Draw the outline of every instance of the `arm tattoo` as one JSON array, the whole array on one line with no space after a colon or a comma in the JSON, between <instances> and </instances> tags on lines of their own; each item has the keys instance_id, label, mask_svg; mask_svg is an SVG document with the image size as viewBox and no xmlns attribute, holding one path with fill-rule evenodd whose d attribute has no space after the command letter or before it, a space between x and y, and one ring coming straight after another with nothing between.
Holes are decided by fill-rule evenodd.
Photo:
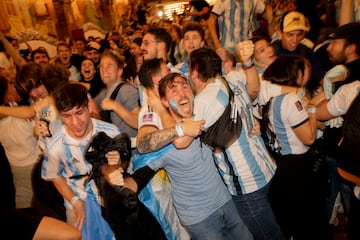
<instances>
[{"instance_id":1,"label":"arm tattoo","mask_svg":"<svg viewBox=\"0 0 360 240\"><path fill-rule=\"evenodd\" d=\"M177 138L177 133L174 126L173 127L162 130L155 131L145 135L139 141L138 146L137 148L140 153L146 153L154 151L159 149L167 145Z\"/></svg>"}]
</instances>

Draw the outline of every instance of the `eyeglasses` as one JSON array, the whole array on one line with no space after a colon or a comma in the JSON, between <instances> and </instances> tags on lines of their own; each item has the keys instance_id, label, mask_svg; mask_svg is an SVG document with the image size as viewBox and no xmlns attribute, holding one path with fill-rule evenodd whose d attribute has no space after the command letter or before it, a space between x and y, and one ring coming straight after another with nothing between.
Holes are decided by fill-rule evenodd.
<instances>
[{"instance_id":1,"label":"eyeglasses","mask_svg":"<svg viewBox=\"0 0 360 240\"><path fill-rule=\"evenodd\" d=\"M154 42L158 43L160 41L156 40L143 40L142 43L142 45L147 46L151 43L149 42Z\"/></svg>"}]
</instances>

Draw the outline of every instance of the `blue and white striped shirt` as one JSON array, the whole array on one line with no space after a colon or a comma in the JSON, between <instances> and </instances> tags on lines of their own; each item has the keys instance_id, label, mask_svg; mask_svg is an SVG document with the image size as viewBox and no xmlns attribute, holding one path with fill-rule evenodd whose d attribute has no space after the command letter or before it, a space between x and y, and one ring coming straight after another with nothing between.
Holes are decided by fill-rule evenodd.
<instances>
[{"instance_id":1,"label":"blue and white striped shirt","mask_svg":"<svg viewBox=\"0 0 360 240\"><path fill-rule=\"evenodd\" d=\"M230 50L234 50L237 43L246 40L250 39L252 36L252 32L255 30L253 26L255 20L254 13L262 14L265 9L265 5L264 0L244 0L240 1L234 0L217 0L212 10L212 13L218 16L222 20L219 26L220 32L220 38L222 46Z\"/></svg>"},{"instance_id":2,"label":"blue and white striped shirt","mask_svg":"<svg viewBox=\"0 0 360 240\"><path fill-rule=\"evenodd\" d=\"M214 153L215 161L221 175L228 188L230 194L235 195L251 193L260 189L266 185L271 179L275 172L276 166L273 160L268 153L260 136L257 136L251 133L254 122L252 114L252 108L250 98L247 92L244 79L236 74L233 75L229 74L226 78L234 92L236 104L242 120L243 125L241 134L237 140L225 150L226 156L222 153ZM210 83L195 97L194 112L196 119L202 119L206 120L206 128L212 125L219 117L224 110L228 103L228 93L224 85L218 78L214 83Z\"/></svg>"},{"instance_id":3,"label":"blue and white striped shirt","mask_svg":"<svg viewBox=\"0 0 360 240\"><path fill-rule=\"evenodd\" d=\"M42 177L47 180L50 180L59 177L64 177L69 185L76 195L82 199L88 198L97 200L98 204L100 201L98 191L94 181L92 179L85 187L84 184L86 178L70 179L71 176L75 176L88 174L92 170L92 165L86 161L84 156L90 140L97 132L105 132L109 137L113 137L120 133L119 129L115 125L95 119L91 119L93 125L93 129L91 133L81 141L72 138L66 133L65 126L61 129L47 142L45 155L42 167ZM70 206L70 203L66 202L65 206Z\"/></svg>"}]
</instances>

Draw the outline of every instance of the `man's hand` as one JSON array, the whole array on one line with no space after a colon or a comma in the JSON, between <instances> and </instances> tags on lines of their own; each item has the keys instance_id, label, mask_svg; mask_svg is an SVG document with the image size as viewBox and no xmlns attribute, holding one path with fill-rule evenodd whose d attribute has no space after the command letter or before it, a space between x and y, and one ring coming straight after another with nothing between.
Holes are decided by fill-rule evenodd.
<instances>
[{"instance_id":1,"label":"man's hand","mask_svg":"<svg viewBox=\"0 0 360 240\"><path fill-rule=\"evenodd\" d=\"M120 167L108 165L106 165L101 168L101 170L103 175L108 183L115 186L124 186L124 181L123 174L124 170Z\"/></svg>"},{"instance_id":2,"label":"man's hand","mask_svg":"<svg viewBox=\"0 0 360 240\"><path fill-rule=\"evenodd\" d=\"M50 137L51 135L49 128L49 123L41 119L37 119L39 118L35 119L34 132L34 133L36 136L45 137Z\"/></svg>"},{"instance_id":3,"label":"man's hand","mask_svg":"<svg viewBox=\"0 0 360 240\"><path fill-rule=\"evenodd\" d=\"M205 122L205 120L201 120L195 121L188 118L189 119L185 119L181 124L181 126L185 136L195 137L201 134L201 132L205 130L204 126Z\"/></svg>"},{"instance_id":4,"label":"man's hand","mask_svg":"<svg viewBox=\"0 0 360 240\"><path fill-rule=\"evenodd\" d=\"M221 47L216 49L216 52L223 60L222 56L226 56L226 52L227 50L225 48Z\"/></svg>"},{"instance_id":5,"label":"man's hand","mask_svg":"<svg viewBox=\"0 0 360 240\"><path fill-rule=\"evenodd\" d=\"M248 40L241 42L236 45L236 50L238 53L240 60L240 62L244 63L248 63L251 59L251 58L254 53L254 44L251 40Z\"/></svg>"},{"instance_id":6,"label":"man's hand","mask_svg":"<svg viewBox=\"0 0 360 240\"><path fill-rule=\"evenodd\" d=\"M104 110L114 110L117 103L117 102L112 99L108 98L106 98L102 100L101 103L101 108Z\"/></svg>"},{"instance_id":7,"label":"man's hand","mask_svg":"<svg viewBox=\"0 0 360 240\"><path fill-rule=\"evenodd\" d=\"M163 105L159 96L158 96L151 90L147 90L147 95L148 97L147 102L148 100L148 106L156 112L160 112L167 109L163 106Z\"/></svg>"},{"instance_id":8,"label":"man's hand","mask_svg":"<svg viewBox=\"0 0 360 240\"><path fill-rule=\"evenodd\" d=\"M254 125L252 130L251 133L252 134L256 136L260 136L261 135L261 131L260 124L259 119L258 121L255 117L254 120Z\"/></svg>"},{"instance_id":9,"label":"man's hand","mask_svg":"<svg viewBox=\"0 0 360 240\"><path fill-rule=\"evenodd\" d=\"M73 204L74 212L74 217L72 221L72 225L79 229L81 231L85 218L85 206L84 202L80 199L79 199Z\"/></svg>"},{"instance_id":10,"label":"man's hand","mask_svg":"<svg viewBox=\"0 0 360 240\"><path fill-rule=\"evenodd\" d=\"M105 156L107 159L109 165L119 165L119 164L121 161L119 152L115 150L111 151L110 151L105 154Z\"/></svg>"},{"instance_id":11,"label":"man's hand","mask_svg":"<svg viewBox=\"0 0 360 240\"><path fill-rule=\"evenodd\" d=\"M327 100L326 93L324 92L323 92L319 93L319 94L315 96L311 99L310 100L308 104L310 104L316 106L320 105L323 101Z\"/></svg>"}]
</instances>

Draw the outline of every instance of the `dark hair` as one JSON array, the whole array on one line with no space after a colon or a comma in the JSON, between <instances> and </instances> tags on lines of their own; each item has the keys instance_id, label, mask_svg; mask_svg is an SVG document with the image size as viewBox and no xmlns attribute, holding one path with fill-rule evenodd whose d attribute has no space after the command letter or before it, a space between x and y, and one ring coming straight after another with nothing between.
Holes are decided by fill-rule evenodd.
<instances>
[{"instance_id":1,"label":"dark hair","mask_svg":"<svg viewBox=\"0 0 360 240\"><path fill-rule=\"evenodd\" d=\"M290 86L298 86L297 81L299 75L299 71L304 75L305 67L305 63L306 59L298 56L292 55L286 55L278 58L271 64L268 67L263 74L263 78L272 82L279 85ZM262 119L260 123L261 130L264 141L268 148L273 148L276 137L274 133L270 128L269 111L272 100L272 98L267 104L263 106L262 111ZM275 151L279 151L279 149L271 149Z\"/></svg>"},{"instance_id":2,"label":"dark hair","mask_svg":"<svg viewBox=\"0 0 360 240\"><path fill-rule=\"evenodd\" d=\"M70 75L69 71L61 64L51 64L44 66L34 63L27 63L21 67L17 75L16 83L16 87L18 91L24 94L28 95L32 89L38 87L43 84L47 90L50 95L59 85L67 82Z\"/></svg>"},{"instance_id":3,"label":"dark hair","mask_svg":"<svg viewBox=\"0 0 360 240\"><path fill-rule=\"evenodd\" d=\"M88 42L87 41L85 38L78 38L74 39L75 43L77 41L82 41L86 46Z\"/></svg>"},{"instance_id":4,"label":"dark hair","mask_svg":"<svg viewBox=\"0 0 360 240\"><path fill-rule=\"evenodd\" d=\"M156 27L151 27L147 32L147 33L154 35L156 40L160 42L164 42L165 43L166 51L167 52L169 51L172 40L171 36L164 28Z\"/></svg>"},{"instance_id":5,"label":"dark hair","mask_svg":"<svg viewBox=\"0 0 360 240\"><path fill-rule=\"evenodd\" d=\"M265 40L270 43L271 41L270 37L265 35L254 35L250 40L255 44L257 42L261 40Z\"/></svg>"},{"instance_id":6,"label":"dark hair","mask_svg":"<svg viewBox=\"0 0 360 240\"><path fill-rule=\"evenodd\" d=\"M56 89L60 86L69 82L69 79L70 73L63 65L59 64L48 64L44 69L44 78L42 81L49 94L53 94Z\"/></svg>"},{"instance_id":7,"label":"dark hair","mask_svg":"<svg viewBox=\"0 0 360 240\"><path fill-rule=\"evenodd\" d=\"M223 60L231 61L233 67L235 67L237 62L236 57L233 52L230 51L226 49L224 51L225 55L225 59Z\"/></svg>"},{"instance_id":8,"label":"dark hair","mask_svg":"<svg viewBox=\"0 0 360 240\"><path fill-rule=\"evenodd\" d=\"M56 107L59 112L62 112L70 110L76 107L88 106L88 92L86 88L86 87L81 84L77 83L68 83L61 85L53 95Z\"/></svg>"},{"instance_id":9,"label":"dark hair","mask_svg":"<svg viewBox=\"0 0 360 240\"><path fill-rule=\"evenodd\" d=\"M174 23L170 26L173 27L171 28L175 30L180 38L180 40L183 36L183 32L181 26L177 24Z\"/></svg>"},{"instance_id":10,"label":"dark hair","mask_svg":"<svg viewBox=\"0 0 360 240\"><path fill-rule=\"evenodd\" d=\"M34 58L35 54L39 53L40 54L45 54L50 61L50 58L48 54L48 53L45 48L41 47L38 48L31 52L31 61L35 62L34 61Z\"/></svg>"},{"instance_id":11,"label":"dark hair","mask_svg":"<svg viewBox=\"0 0 360 240\"><path fill-rule=\"evenodd\" d=\"M191 22L187 22L183 28L184 29L182 31L184 36L186 32L191 31L197 31L200 35L202 40L206 39L205 38L205 32L200 23L195 21L189 21Z\"/></svg>"},{"instance_id":12,"label":"dark hair","mask_svg":"<svg viewBox=\"0 0 360 240\"><path fill-rule=\"evenodd\" d=\"M56 51L59 51L59 47L62 46L63 46L71 50L71 48L69 44L65 42L59 42L56 49L58 50Z\"/></svg>"},{"instance_id":13,"label":"dark hair","mask_svg":"<svg viewBox=\"0 0 360 240\"><path fill-rule=\"evenodd\" d=\"M305 58L293 55L286 55L278 58L271 64L268 67L263 74L263 78L276 84L288 86L298 86L297 82L299 71L304 75L305 67Z\"/></svg>"},{"instance_id":14,"label":"dark hair","mask_svg":"<svg viewBox=\"0 0 360 240\"><path fill-rule=\"evenodd\" d=\"M41 77L42 75L42 69L41 65L34 63L30 62L23 65L19 70L16 77L16 81L15 86L17 90L23 94L28 95L33 88L39 87L42 83Z\"/></svg>"},{"instance_id":15,"label":"dark hair","mask_svg":"<svg viewBox=\"0 0 360 240\"><path fill-rule=\"evenodd\" d=\"M201 81L206 81L211 78L218 76L222 74L222 61L220 57L218 55L213 49L208 48L204 47L206 48L200 48L195 50L191 52L189 60L189 67L190 71L197 70L200 76Z\"/></svg>"},{"instance_id":16,"label":"dark hair","mask_svg":"<svg viewBox=\"0 0 360 240\"><path fill-rule=\"evenodd\" d=\"M160 80L159 87L159 94L161 98L165 97L166 95L166 89L169 84L173 83L175 78L177 77L181 77L182 78L187 82L186 78L179 73L178 73L174 72L176 73L171 73L167 75Z\"/></svg>"},{"instance_id":17,"label":"dark hair","mask_svg":"<svg viewBox=\"0 0 360 240\"><path fill-rule=\"evenodd\" d=\"M138 76L139 74L139 79L141 84L146 88L148 87L153 88L154 86L152 79L153 74L155 74L161 71L161 69L160 67L162 63L166 63L165 62L163 59L159 58L154 58L156 59L145 60L141 67Z\"/></svg>"},{"instance_id":18,"label":"dark hair","mask_svg":"<svg viewBox=\"0 0 360 240\"><path fill-rule=\"evenodd\" d=\"M135 38L132 42L139 46L141 46L143 38L141 37L137 37L139 38Z\"/></svg>"}]
</instances>

